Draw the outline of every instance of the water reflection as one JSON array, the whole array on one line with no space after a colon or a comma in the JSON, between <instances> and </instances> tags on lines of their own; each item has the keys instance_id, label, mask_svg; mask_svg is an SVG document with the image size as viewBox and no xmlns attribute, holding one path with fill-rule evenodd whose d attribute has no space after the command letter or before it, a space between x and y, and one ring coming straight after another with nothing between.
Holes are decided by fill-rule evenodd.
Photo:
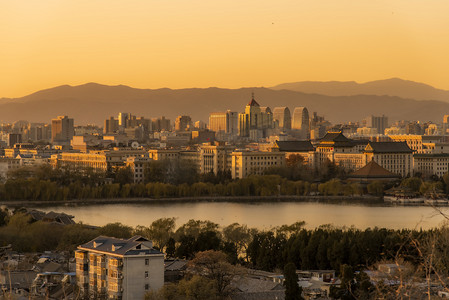
<instances>
[{"instance_id":1,"label":"water reflection","mask_svg":"<svg viewBox=\"0 0 449 300\"><path fill-rule=\"evenodd\" d=\"M439 226L446 219L433 208L421 206L412 207L370 206L359 204L344 205L336 204L285 202L272 203L213 203L207 202L201 203L141 204L114 204L47 207L37 207L38 210L64 212L75 216L75 221L100 226L113 222L119 222L132 226L142 225L147 226L156 219L164 217L176 217L178 227L190 219L209 220L224 226L236 222L260 229L266 229L285 224L291 224L297 221L305 221L307 228L312 229L324 224L331 224L337 226L354 226L361 229L369 227L383 227L395 229L410 228L420 228L427 229ZM448 208L442 208L443 212L449 213Z\"/></svg>"}]
</instances>

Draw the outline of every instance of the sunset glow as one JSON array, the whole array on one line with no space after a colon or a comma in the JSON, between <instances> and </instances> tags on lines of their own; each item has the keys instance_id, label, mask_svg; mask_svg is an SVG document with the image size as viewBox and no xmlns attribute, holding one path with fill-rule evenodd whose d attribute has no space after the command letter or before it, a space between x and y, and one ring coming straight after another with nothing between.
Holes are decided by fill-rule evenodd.
<instances>
[{"instance_id":1,"label":"sunset glow","mask_svg":"<svg viewBox=\"0 0 449 300\"><path fill-rule=\"evenodd\" d=\"M217 87L238 88L244 86L271 86L285 82L308 80L326 81L333 80L354 80L360 82L395 77L422 82L444 89L449 89L449 77L445 76L449 68L448 1L344 1L326 0L295 1L291 0L269 1L264 0L230 1L171 0L167 1L103 1L72 0L14 1L1 0L0 5L0 97L20 97L38 90L64 84L76 85L88 82L97 82L110 85L123 84L141 88L158 88Z\"/></svg>"}]
</instances>

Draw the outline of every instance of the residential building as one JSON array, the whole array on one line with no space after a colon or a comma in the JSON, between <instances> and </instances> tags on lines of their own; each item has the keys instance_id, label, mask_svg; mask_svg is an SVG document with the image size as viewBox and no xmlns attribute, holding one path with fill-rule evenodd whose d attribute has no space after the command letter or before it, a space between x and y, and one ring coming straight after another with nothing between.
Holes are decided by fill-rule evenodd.
<instances>
[{"instance_id":1,"label":"residential building","mask_svg":"<svg viewBox=\"0 0 449 300\"><path fill-rule=\"evenodd\" d=\"M252 174L257 175L261 175L268 169L274 167L281 167L285 165L285 153L275 151L271 152L253 151L249 151L246 150L242 151L236 151L231 153L232 159L232 169L231 173L233 178L244 178Z\"/></svg>"},{"instance_id":2,"label":"residential building","mask_svg":"<svg viewBox=\"0 0 449 300\"><path fill-rule=\"evenodd\" d=\"M135 236L129 239L121 239L103 236L100 236L87 243L79 246L75 252L76 264L76 271L77 283L81 291L81 295L96 298L120 299L124 300L139 299L144 299L145 293L151 290L156 291L160 289L164 283L164 254L153 248L152 242L140 236Z\"/></svg>"}]
</instances>

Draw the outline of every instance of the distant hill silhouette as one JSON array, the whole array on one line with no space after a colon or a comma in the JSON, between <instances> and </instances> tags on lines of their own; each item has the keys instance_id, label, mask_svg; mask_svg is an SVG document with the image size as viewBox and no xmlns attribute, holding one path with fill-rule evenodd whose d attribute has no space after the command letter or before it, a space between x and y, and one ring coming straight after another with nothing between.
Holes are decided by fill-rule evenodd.
<instances>
[{"instance_id":1,"label":"distant hill silhouette","mask_svg":"<svg viewBox=\"0 0 449 300\"><path fill-rule=\"evenodd\" d=\"M449 102L449 91L438 89L426 84L395 78L392 79L380 80L363 83L358 83L351 81L342 82L338 81L321 82L315 81L307 81L291 83L285 83L272 87L272 89L279 90L283 89L308 93L313 93L331 96L369 95L386 95L419 100L437 100Z\"/></svg>"},{"instance_id":2,"label":"distant hill silhouette","mask_svg":"<svg viewBox=\"0 0 449 300\"><path fill-rule=\"evenodd\" d=\"M176 116L182 114L191 115L193 120L200 120L207 121L210 112L221 111L229 109L239 112L243 111L245 106L251 98L251 93L255 92L255 98L261 106L268 106L272 108L278 106L288 106L292 112L295 106L306 106L310 113L316 111L332 122L359 121L371 114L378 115L384 114L388 116L390 121L402 119L441 122L444 114L449 114L449 103L438 101L421 101L389 96L361 95L355 96L340 96L336 97L285 90L277 90L265 88L252 88L230 89L210 88L200 89L196 88L175 90L169 89L137 89L122 85L116 86L111 86L89 83L78 86L70 86L66 85L40 91L21 98L0 100L0 120L6 122L13 122L20 119L24 119L34 122L48 122L57 115L68 115L75 119L75 124L93 124L103 125L103 120L111 115L115 116L120 112L129 112L138 116L153 117L164 115L173 121Z\"/></svg>"}]
</instances>

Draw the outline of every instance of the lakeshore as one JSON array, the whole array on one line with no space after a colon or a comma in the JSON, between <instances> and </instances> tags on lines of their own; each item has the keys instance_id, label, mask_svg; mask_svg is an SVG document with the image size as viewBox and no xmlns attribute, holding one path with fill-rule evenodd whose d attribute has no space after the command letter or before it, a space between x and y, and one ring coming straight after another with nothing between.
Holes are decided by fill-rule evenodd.
<instances>
[{"instance_id":1,"label":"lakeshore","mask_svg":"<svg viewBox=\"0 0 449 300\"><path fill-rule=\"evenodd\" d=\"M4 205L12 207L29 206L47 206L88 205L111 204L156 204L179 203L221 202L238 203L259 203L282 202L311 202L322 203L339 204L362 203L376 205L386 204L381 197L368 195L358 196L306 196L284 195L278 196L222 196L182 197L158 198L121 198L87 199L73 199L61 201L57 200L44 201L40 200L26 200L0 201L0 205Z\"/></svg>"}]
</instances>

